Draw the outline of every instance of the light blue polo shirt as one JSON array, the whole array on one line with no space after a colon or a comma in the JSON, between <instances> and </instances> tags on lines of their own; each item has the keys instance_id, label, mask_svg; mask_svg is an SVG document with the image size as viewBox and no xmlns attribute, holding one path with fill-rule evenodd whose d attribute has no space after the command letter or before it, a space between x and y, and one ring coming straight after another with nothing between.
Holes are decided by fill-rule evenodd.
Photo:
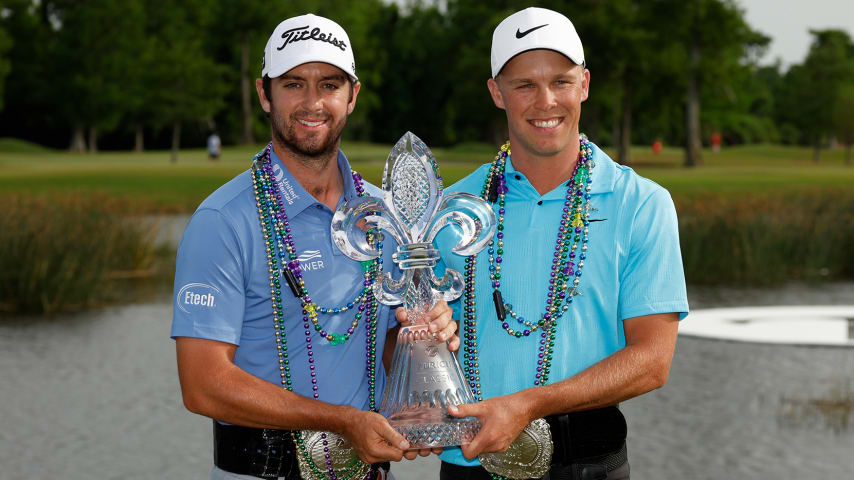
<instances>
[{"instance_id":1,"label":"light blue polo shirt","mask_svg":"<svg viewBox=\"0 0 854 480\"><path fill-rule=\"evenodd\" d=\"M215 340L236 345L235 364L249 373L277 385L281 385L274 330L267 259L252 186L251 171L247 170L218 189L203 202L191 218L178 249L173 304L172 337L194 337ZM290 173L275 153L271 153L274 172L279 183L304 279L312 300L321 307L339 307L353 301L363 288L363 270L360 262L350 259L333 245L330 229L333 212L310 195ZM346 404L359 409L368 409L369 382L367 376L365 314L346 343L333 346L312 327L310 333L315 360L319 400L334 404ZM287 344L294 392L313 399L301 304L282 279L282 292ZM391 307L380 304L377 312L376 379L376 401L379 408L385 381L382 357L387 329L397 326ZM319 323L329 332L343 334L350 327L357 309L353 308L340 314L318 314ZM341 202L356 197L350 166L344 155L339 151L337 163L345 183ZM394 265L389 259L396 245L384 249L384 269ZM365 181L364 186L369 195L380 196L380 190Z\"/></svg>"},{"instance_id":2,"label":"light blue polo shirt","mask_svg":"<svg viewBox=\"0 0 854 480\"><path fill-rule=\"evenodd\" d=\"M628 318L659 313L678 312L682 319L689 312L679 243L676 213L669 193L657 184L636 174L632 169L616 164L594 144L588 250L579 285L580 292L558 323L554 353L549 382L555 383L572 376L623 348L626 344L623 323ZM513 168L512 159L506 163L505 180L509 190L505 197L504 242L501 283L502 299L528 321L537 321L545 311L549 275L566 192L565 183L541 196L524 175ZM540 331L522 338L510 337L502 327L494 308L487 252L485 248L477 257L476 286L476 319L481 385L484 399L516 392L534 386ZM485 165L448 189L480 195L489 166ZM451 253L447 243L454 239L449 229L444 229L437 242L446 265L464 273L465 257ZM476 465L480 462L465 460L458 447L446 448L441 460L462 465ZM452 303L456 319L460 319L460 299ZM516 319L508 316L506 321L516 330L520 329Z\"/></svg>"}]
</instances>

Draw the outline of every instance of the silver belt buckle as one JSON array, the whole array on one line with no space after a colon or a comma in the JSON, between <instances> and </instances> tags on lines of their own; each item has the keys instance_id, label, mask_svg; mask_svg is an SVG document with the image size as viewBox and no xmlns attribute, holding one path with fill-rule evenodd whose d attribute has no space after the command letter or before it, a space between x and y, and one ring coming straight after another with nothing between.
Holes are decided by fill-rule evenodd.
<instances>
[{"instance_id":1,"label":"silver belt buckle","mask_svg":"<svg viewBox=\"0 0 854 480\"><path fill-rule=\"evenodd\" d=\"M504 453L485 453L478 456L480 463L488 472L514 480L537 478L544 476L549 471L554 448L549 426L545 419L540 418L533 421L527 426L523 430Z\"/></svg>"},{"instance_id":2,"label":"silver belt buckle","mask_svg":"<svg viewBox=\"0 0 854 480\"><path fill-rule=\"evenodd\" d=\"M361 461L351 443L344 437L331 432L326 432L305 430L298 433L303 442L303 446L299 444L299 439L296 434L294 440L297 450L296 454L301 477L305 480L323 480L328 478L326 453L323 448L327 446L332 468L336 473L337 478L343 480L347 479L360 480L364 479L372 466Z\"/></svg>"}]
</instances>

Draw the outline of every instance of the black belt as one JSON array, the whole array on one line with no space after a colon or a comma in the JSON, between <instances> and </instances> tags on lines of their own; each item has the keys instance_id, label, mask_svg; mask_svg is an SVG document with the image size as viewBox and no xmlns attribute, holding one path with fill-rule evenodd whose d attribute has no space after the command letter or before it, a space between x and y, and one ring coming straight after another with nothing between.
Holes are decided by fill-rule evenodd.
<instances>
[{"instance_id":1,"label":"black belt","mask_svg":"<svg viewBox=\"0 0 854 480\"><path fill-rule=\"evenodd\" d=\"M552 467L562 467L561 471L568 472L567 467L573 472L571 477L558 476L562 478L585 479L604 479L611 472L627 463L626 437L627 431L625 419L616 405L598 409L544 417L550 427L554 449L552 460ZM450 474L452 478L487 478L486 473L481 466L469 467L443 462L442 469ZM476 469L483 474L472 474Z\"/></svg>"},{"instance_id":2,"label":"black belt","mask_svg":"<svg viewBox=\"0 0 854 480\"><path fill-rule=\"evenodd\" d=\"M214 420L213 436L214 440L214 463L218 468L233 473L265 478L283 478L297 480L301 478L297 462L295 445L288 430L263 429L231 425L224 425Z\"/></svg>"},{"instance_id":3,"label":"black belt","mask_svg":"<svg viewBox=\"0 0 854 480\"><path fill-rule=\"evenodd\" d=\"M301 480L297 458L297 451L289 430L264 429L222 424L214 420L214 464L219 468L228 472L262 478L284 478L288 480ZM389 462L374 465L387 471L390 467Z\"/></svg>"},{"instance_id":4,"label":"black belt","mask_svg":"<svg viewBox=\"0 0 854 480\"><path fill-rule=\"evenodd\" d=\"M564 465L579 463L615 464L609 470L613 470L626 462L625 442L627 433L627 426L624 417L616 405L597 409L544 417L550 427L554 449L552 462Z\"/></svg>"}]
</instances>

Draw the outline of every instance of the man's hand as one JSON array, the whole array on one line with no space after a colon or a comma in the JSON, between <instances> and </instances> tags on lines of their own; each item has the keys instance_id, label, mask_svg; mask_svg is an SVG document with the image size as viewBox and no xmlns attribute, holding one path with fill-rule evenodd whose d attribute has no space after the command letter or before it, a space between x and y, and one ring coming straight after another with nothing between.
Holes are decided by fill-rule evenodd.
<instances>
[{"instance_id":1,"label":"man's hand","mask_svg":"<svg viewBox=\"0 0 854 480\"><path fill-rule=\"evenodd\" d=\"M384 417L374 412L357 410L353 410L351 415L346 422L346 428L343 433L351 442L361 460L367 463L375 463L389 461L400 461L404 454L404 450L408 449L410 445L406 439L392 428Z\"/></svg>"},{"instance_id":2,"label":"man's hand","mask_svg":"<svg viewBox=\"0 0 854 480\"><path fill-rule=\"evenodd\" d=\"M432 453L437 455L443 452L443 448L439 447L440 448L426 448L406 451L403 455L407 460L414 460L418 456L426 457Z\"/></svg>"},{"instance_id":3,"label":"man's hand","mask_svg":"<svg viewBox=\"0 0 854 480\"><path fill-rule=\"evenodd\" d=\"M529 406L520 393L493 398L473 404L463 404L456 406L448 406L448 412L455 417L475 416L481 421L482 427L478 434L469 444L461 446L461 451L466 458L473 459L482 453L504 452L530 422L529 413Z\"/></svg>"},{"instance_id":4,"label":"man's hand","mask_svg":"<svg viewBox=\"0 0 854 480\"><path fill-rule=\"evenodd\" d=\"M448 341L449 351L457 351L460 345L459 337L455 333L457 329L457 324L452 318L452 310L444 300L440 300L428 311L426 317L429 322L428 327L429 331L436 334L440 341ZM395 312L396 318L401 325L407 325L407 316L404 307L399 307Z\"/></svg>"}]
</instances>

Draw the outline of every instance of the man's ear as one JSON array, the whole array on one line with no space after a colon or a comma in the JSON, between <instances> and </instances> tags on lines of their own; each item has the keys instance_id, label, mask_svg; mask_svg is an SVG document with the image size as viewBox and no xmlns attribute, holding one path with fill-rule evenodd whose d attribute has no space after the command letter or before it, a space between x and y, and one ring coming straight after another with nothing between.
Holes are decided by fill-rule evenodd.
<instances>
[{"instance_id":1,"label":"man's ear","mask_svg":"<svg viewBox=\"0 0 854 480\"><path fill-rule=\"evenodd\" d=\"M504 101L498 84L496 80L490 77L487 82L488 89L495 105L501 109L505 109Z\"/></svg>"},{"instance_id":2,"label":"man's ear","mask_svg":"<svg viewBox=\"0 0 854 480\"><path fill-rule=\"evenodd\" d=\"M265 112L269 114L271 109L270 101L266 96L263 87L263 81L261 78L257 78L255 84L257 94L259 99L259 103L261 104L262 108Z\"/></svg>"},{"instance_id":3,"label":"man's ear","mask_svg":"<svg viewBox=\"0 0 854 480\"><path fill-rule=\"evenodd\" d=\"M585 68L582 73L583 78L582 81L582 101L586 101L588 97L589 93L590 79L590 71Z\"/></svg>"},{"instance_id":4,"label":"man's ear","mask_svg":"<svg viewBox=\"0 0 854 480\"><path fill-rule=\"evenodd\" d=\"M353 86L352 97L349 102L347 109L348 115L352 113L355 107L357 97L361 87L361 82L357 81Z\"/></svg>"}]
</instances>

